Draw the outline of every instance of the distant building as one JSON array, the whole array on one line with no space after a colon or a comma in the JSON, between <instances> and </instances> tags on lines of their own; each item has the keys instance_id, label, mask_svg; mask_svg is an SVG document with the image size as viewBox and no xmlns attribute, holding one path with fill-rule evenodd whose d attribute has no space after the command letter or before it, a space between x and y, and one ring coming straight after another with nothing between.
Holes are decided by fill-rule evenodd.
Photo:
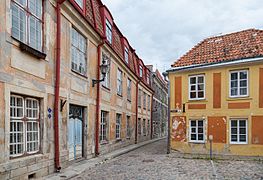
<instances>
[{"instance_id":1,"label":"distant building","mask_svg":"<svg viewBox=\"0 0 263 180\"><path fill-rule=\"evenodd\" d=\"M242 31L215 37L207 38L195 46L183 56L176 61L169 70L167 70L171 86L171 102L170 106L171 110L171 148L186 153L209 153L209 136L212 140L213 144L213 153L223 155L263 156L263 51L263 30L250 29Z\"/></svg>"},{"instance_id":2,"label":"distant building","mask_svg":"<svg viewBox=\"0 0 263 180\"><path fill-rule=\"evenodd\" d=\"M168 88L167 83L163 78L157 68L154 72L152 64L147 66L151 71L151 80L152 88L154 91L152 112L153 124L153 136L154 138L158 137L162 137L166 135L167 133L168 112Z\"/></svg>"}]
</instances>

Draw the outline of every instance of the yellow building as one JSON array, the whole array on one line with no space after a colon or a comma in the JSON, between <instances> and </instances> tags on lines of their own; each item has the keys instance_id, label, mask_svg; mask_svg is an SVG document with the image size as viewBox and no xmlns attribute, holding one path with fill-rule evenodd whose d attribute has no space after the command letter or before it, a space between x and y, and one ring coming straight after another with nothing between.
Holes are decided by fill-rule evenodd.
<instances>
[{"instance_id":1,"label":"yellow building","mask_svg":"<svg viewBox=\"0 0 263 180\"><path fill-rule=\"evenodd\" d=\"M171 110L170 117L171 149L186 153L206 154L210 152L209 139L213 141L213 154L222 155L263 156L263 56L263 44L262 40L263 30L248 29L243 31L205 39L176 61L169 70L167 70L170 82L171 98L170 108Z\"/></svg>"}]
</instances>

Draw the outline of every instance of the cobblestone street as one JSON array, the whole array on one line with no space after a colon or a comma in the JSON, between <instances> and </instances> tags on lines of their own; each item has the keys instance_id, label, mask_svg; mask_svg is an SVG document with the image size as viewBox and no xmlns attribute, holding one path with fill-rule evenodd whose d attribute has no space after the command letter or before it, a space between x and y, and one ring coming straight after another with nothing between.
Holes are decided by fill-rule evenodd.
<instances>
[{"instance_id":1,"label":"cobblestone street","mask_svg":"<svg viewBox=\"0 0 263 180\"><path fill-rule=\"evenodd\" d=\"M79 180L84 179L92 179L96 180L105 179L112 179L116 180L123 179L136 179L140 180L153 179L168 179L172 180L177 179L258 179L263 180L263 166L262 162L256 161L215 161L214 164L216 171L216 178L213 174L213 169L210 160L192 159L177 158L172 155L167 157L166 150L166 140L162 140L157 142L144 146L136 150L106 162L88 170L73 179Z\"/></svg>"}]
</instances>

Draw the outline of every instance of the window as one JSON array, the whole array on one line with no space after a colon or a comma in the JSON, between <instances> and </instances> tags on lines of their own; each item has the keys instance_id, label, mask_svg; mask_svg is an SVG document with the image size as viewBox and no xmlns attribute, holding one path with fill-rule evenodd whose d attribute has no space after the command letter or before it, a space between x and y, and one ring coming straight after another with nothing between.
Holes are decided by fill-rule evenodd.
<instances>
[{"instance_id":1,"label":"window","mask_svg":"<svg viewBox=\"0 0 263 180\"><path fill-rule=\"evenodd\" d=\"M128 77L127 82L127 97L128 101L131 101L131 81Z\"/></svg>"},{"instance_id":2,"label":"window","mask_svg":"<svg viewBox=\"0 0 263 180\"><path fill-rule=\"evenodd\" d=\"M138 118L138 135L141 135L141 118Z\"/></svg>"},{"instance_id":3,"label":"window","mask_svg":"<svg viewBox=\"0 0 263 180\"><path fill-rule=\"evenodd\" d=\"M192 100L204 99L205 97L205 88L204 75L197 75L195 76L190 76L189 79L189 98Z\"/></svg>"},{"instance_id":4,"label":"window","mask_svg":"<svg viewBox=\"0 0 263 180\"><path fill-rule=\"evenodd\" d=\"M143 92L143 108L146 109L146 94L147 93Z\"/></svg>"},{"instance_id":5,"label":"window","mask_svg":"<svg viewBox=\"0 0 263 180\"><path fill-rule=\"evenodd\" d=\"M111 70L110 65L110 59L107 55L103 53L102 55L103 61L104 59L105 63L109 65L109 68L106 74L105 75L104 81L102 83L103 86L107 88L110 88L110 68Z\"/></svg>"},{"instance_id":6,"label":"window","mask_svg":"<svg viewBox=\"0 0 263 180\"><path fill-rule=\"evenodd\" d=\"M109 43L112 44L112 26L108 19L106 19L106 37Z\"/></svg>"},{"instance_id":7,"label":"window","mask_svg":"<svg viewBox=\"0 0 263 180\"><path fill-rule=\"evenodd\" d=\"M150 84L150 76L148 72L146 78L147 84Z\"/></svg>"},{"instance_id":8,"label":"window","mask_svg":"<svg viewBox=\"0 0 263 180\"><path fill-rule=\"evenodd\" d=\"M147 134L150 135L150 130L151 126L150 121L148 118L147 129Z\"/></svg>"},{"instance_id":9,"label":"window","mask_svg":"<svg viewBox=\"0 0 263 180\"><path fill-rule=\"evenodd\" d=\"M244 70L240 71L236 71L230 72L230 97L241 97L248 96L248 72L247 70Z\"/></svg>"},{"instance_id":10,"label":"window","mask_svg":"<svg viewBox=\"0 0 263 180\"><path fill-rule=\"evenodd\" d=\"M115 131L116 135L116 139L120 139L121 137L121 114L117 114L116 117L116 133Z\"/></svg>"},{"instance_id":11,"label":"window","mask_svg":"<svg viewBox=\"0 0 263 180\"><path fill-rule=\"evenodd\" d=\"M83 7L84 3L83 5L83 0L75 0L76 4L77 3L82 9Z\"/></svg>"},{"instance_id":12,"label":"window","mask_svg":"<svg viewBox=\"0 0 263 180\"><path fill-rule=\"evenodd\" d=\"M190 141L193 142L204 142L205 139L203 138L205 137L204 134L204 120L191 120L190 123Z\"/></svg>"},{"instance_id":13,"label":"window","mask_svg":"<svg viewBox=\"0 0 263 180\"><path fill-rule=\"evenodd\" d=\"M130 116L126 116L126 121L127 119L126 126L126 137L129 138L131 137L131 126L130 122L131 124L130 120Z\"/></svg>"},{"instance_id":14,"label":"window","mask_svg":"<svg viewBox=\"0 0 263 180\"><path fill-rule=\"evenodd\" d=\"M138 100L138 106L140 109L141 105L141 101L142 91L143 90L139 89Z\"/></svg>"},{"instance_id":15,"label":"window","mask_svg":"<svg viewBox=\"0 0 263 180\"><path fill-rule=\"evenodd\" d=\"M247 119L232 119L230 120L231 132L230 143L233 144L247 144Z\"/></svg>"},{"instance_id":16,"label":"window","mask_svg":"<svg viewBox=\"0 0 263 180\"><path fill-rule=\"evenodd\" d=\"M107 141L108 127L108 115L109 113L105 111L101 111L101 116L100 131L100 140L101 142L105 141L103 142Z\"/></svg>"},{"instance_id":17,"label":"window","mask_svg":"<svg viewBox=\"0 0 263 180\"><path fill-rule=\"evenodd\" d=\"M143 69L141 65L139 65L139 76L142 77L143 75Z\"/></svg>"},{"instance_id":18,"label":"window","mask_svg":"<svg viewBox=\"0 0 263 180\"><path fill-rule=\"evenodd\" d=\"M146 119L143 119L143 135L146 136Z\"/></svg>"},{"instance_id":19,"label":"window","mask_svg":"<svg viewBox=\"0 0 263 180\"><path fill-rule=\"evenodd\" d=\"M150 111L150 103L151 99L149 98L151 98L149 94L148 96L148 111Z\"/></svg>"},{"instance_id":20,"label":"window","mask_svg":"<svg viewBox=\"0 0 263 180\"><path fill-rule=\"evenodd\" d=\"M122 95L122 72L119 68L117 71L117 93L118 95Z\"/></svg>"},{"instance_id":21,"label":"window","mask_svg":"<svg viewBox=\"0 0 263 180\"><path fill-rule=\"evenodd\" d=\"M39 51L42 51L42 27L43 23L42 18L42 0L13 0L12 2L11 0L12 20L12 37L22 42Z\"/></svg>"},{"instance_id":22,"label":"window","mask_svg":"<svg viewBox=\"0 0 263 180\"><path fill-rule=\"evenodd\" d=\"M71 37L72 35L71 43L71 69L76 72L81 74L82 75L86 75L86 41L85 37L81 35L78 31L73 28L72 27Z\"/></svg>"},{"instance_id":23,"label":"window","mask_svg":"<svg viewBox=\"0 0 263 180\"><path fill-rule=\"evenodd\" d=\"M127 47L125 47L124 54L125 61L128 65L129 61L129 51Z\"/></svg>"},{"instance_id":24,"label":"window","mask_svg":"<svg viewBox=\"0 0 263 180\"><path fill-rule=\"evenodd\" d=\"M39 100L32 98L19 96L15 95L11 95L10 102L10 156L12 157L21 156L27 154L38 153L40 145L40 140L39 135L40 137L39 118L40 118L39 111Z\"/></svg>"}]
</instances>

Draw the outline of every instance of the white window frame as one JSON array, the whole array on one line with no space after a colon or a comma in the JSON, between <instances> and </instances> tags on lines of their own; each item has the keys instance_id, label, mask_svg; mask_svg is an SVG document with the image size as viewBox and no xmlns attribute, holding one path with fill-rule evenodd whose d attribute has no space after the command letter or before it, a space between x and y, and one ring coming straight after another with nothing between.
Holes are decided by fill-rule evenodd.
<instances>
[{"instance_id":1,"label":"white window frame","mask_svg":"<svg viewBox=\"0 0 263 180\"><path fill-rule=\"evenodd\" d=\"M38 99L29 97L24 97L19 95L15 95L13 93L10 97L10 126L9 147L11 151L11 146L16 146L20 144L22 148L22 152L21 153L11 154L10 150L8 155L12 158L21 156L25 155L29 155L37 153L40 151L40 121L40 102ZM22 116L12 116L11 112L12 112L11 108L13 108L17 109L17 105L11 105L12 101L11 98L18 98L22 100ZM15 123L14 127L15 126L17 126L17 123L22 123L22 131L19 131L19 133L16 132L18 131L12 131L11 128L13 127L13 123ZM11 142L11 136L16 135L16 141L18 138L17 134L19 134L23 135L22 136L21 142ZM37 146L33 146L37 149L28 151L30 150L27 149L31 146L28 145L33 143L37 143ZM30 108L27 107L27 101L31 101L31 103L35 102L37 107L32 107L33 105L32 103ZM36 130L33 129L29 130L28 129L29 124L34 125L32 124L36 123ZM37 139L29 140L27 136L29 132L32 135L30 136L32 139L35 133L38 135L34 137ZM33 115L33 118L32 116L28 117L27 114L27 110L31 111L31 115ZM21 107L18 108L21 109ZM35 114L33 113L36 112Z\"/></svg>"},{"instance_id":2,"label":"white window frame","mask_svg":"<svg viewBox=\"0 0 263 180\"><path fill-rule=\"evenodd\" d=\"M121 123L122 115L117 113L116 116L116 124L115 133L115 137L117 140L121 139Z\"/></svg>"},{"instance_id":3,"label":"white window frame","mask_svg":"<svg viewBox=\"0 0 263 180\"><path fill-rule=\"evenodd\" d=\"M85 36L79 32L76 28L72 27L71 30L71 69L72 71L82 75L86 76L87 70L87 40ZM77 38L75 43L73 37L73 36L75 32L75 38ZM84 62L83 59L80 59L80 56L84 57ZM81 66L80 65L82 63L84 64ZM82 73L82 69L80 68L83 68L83 72ZM76 43L78 44L73 44ZM83 48L82 46L83 44Z\"/></svg>"},{"instance_id":4,"label":"white window frame","mask_svg":"<svg viewBox=\"0 0 263 180\"><path fill-rule=\"evenodd\" d=\"M123 84L123 80L122 82L123 77L123 73L118 67L117 72L117 94L121 96L122 96L122 93L123 89L122 91L123 86L122 88Z\"/></svg>"},{"instance_id":5,"label":"white window frame","mask_svg":"<svg viewBox=\"0 0 263 180\"><path fill-rule=\"evenodd\" d=\"M190 119L189 122L190 123L189 126L189 142L198 143L205 143L205 137L206 139L205 132L205 120L201 119ZM202 133L198 133L198 127L199 129L198 122L199 121L203 121L203 134L202 132L203 136L203 140L198 140L198 135ZM196 122L196 126L194 127L191 126L191 121L195 121ZM196 140L192 140L191 137L192 134L196 134ZM192 133L192 128L195 128L195 132Z\"/></svg>"},{"instance_id":6,"label":"white window frame","mask_svg":"<svg viewBox=\"0 0 263 180\"><path fill-rule=\"evenodd\" d=\"M139 76L142 77L143 75L143 68L140 64L139 66Z\"/></svg>"},{"instance_id":7,"label":"white window frame","mask_svg":"<svg viewBox=\"0 0 263 180\"><path fill-rule=\"evenodd\" d=\"M100 141L101 143L109 141L108 140L108 118L109 112L105 111L102 110L101 113L100 129Z\"/></svg>"},{"instance_id":8,"label":"white window frame","mask_svg":"<svg viewBox=\"0 0 263 180\"><path fill-rule=\"evenodd\" d=\"M82 10L84 6L84 0L75 0L76 3Z\"/></svg>"},{"instance_id":9,"label":"white window frame","mask_svg":"<svg viewBox=\"0 0 263 180\"><path fill-rule=\"evenodd\" d=\"M129 62L129 51L127 47L125 45L124 52L124 58L126 63L128 64Z\"/></svg>"},{"instance_id":10,"label":"white window frame","mask_svg":"<svg viewBox=\"0 0 263 180\"><path fill-rule=\"evenodd\" d=\"M105 62L105 63L109 65L109 67L107 73L106 72L104 80L105 81L101 82L102 86L103 86L109 89L110 87L110 75L111 69L110 67L111 65L109 56L104 53L102 53L102 58Z\"/></svg>"},{"instance_id":11,"label":"white window frame","mask_svg":"<svg viewBox=\"0 0 263 180\"><path fill-rule=\"evenodd\" d=\"M127 100L130 101L131 101L131 94L132 88L131 90L132 83L131 79L127 78Z\"/></svg>"},{"instance_id":12,"label":"white window frame","mask_svg":"<svg viewBox=\"0 0 263 180\"><path fill-rule=\"evenodd\" d=\"M11 33L14 38L41 52L43 51L43 42L42 38L43 34L43 3L38 0L32 0L24 1L25 4L20 4L17 0L13 0L12 2L11 0L11 22L12 28ZM18 30L18 36L14 36L14 29L15 27L13 23L13 17L14 19L15 17L18 22L19 23L14 23L19 26L17 30ZM30 6L30 2L35 2L37 5L37 3L41 3L40 7L39 8L41 9L31 9ZM12 8L17 8L18 10L18 17L15 16L13 11ZM21 29L21 17L24 17L25 22L22 22L22 23L24 27L22 31ZM34 37L31 33L31 28L34 27L35 32ZM34 26L30 26L32 25L30 19L34 19ZM21 14L19 13L23 12L25 16L20 16ZM35 38L35 42L31 40ZM40 13L38 15L37 11L38 12Z\"/></svg>"},{"instance_id":13,"label":"white window frame","mask_svg":"<svg viewBox=\"0 0 263 180\"><path fill-rule=\"evenodd\" d=\"M205 76L204 74L199 74L201 75L193 75L189 76L188 81L188 88L189 100L204 100L205 98L206 91ZM198 91L199 93L198 86L198 85L202 84L203 84L204 88L203 93L204 93L204 97L200 98L198 96ZM191 78L196 78L196 84L191 84ZM191 98L191 92L196 92L196 98ZM198 83L198 79L199 77L203 77L203 83ZM191 85L195 85L195 91L193 90L191 90Z\"/></svg>"},{"instance_id":14,"label":"white window frame","mask_svg":"<svg viewBox=\"0 0 263 180\"><path fill-rule=\"evenodd\" d=\"M106 26L105 24L106 28L106 38L109 43L112 44L112 25L108 19L106 17Z\"/></svg>"},{"instance_id":15,"label":"white window frame","mask_svg":"<svg viewBox=\"0 0 263 180\"><path fill-rule=\"evenodd\" d=\"M230 71L229 74L229 97L233 98L244 97L248 97L249 95L249 70L236 70L234 71ZM247 74L247 80L246 78L247 82L247 94L245 95L240 95L240 73L242 72L246 72ZM233 73L237 73L237 90L238 94L236 95L231 95L231 74Z\"/></svg>"},{"instance_id":16,"label":"white window frame","mask_svg":"<svg viewBox=\"0 0 263 180\"><path fill-rule=\"evenodd\" d=\"M230 144L248 144L248 119L246 118L230 118L229 128L230 128L229 138L230 140ZM246 123L246 127L245 125L246 131L246 142L240 142L240 135L241 135L239 131L240 131L240 125L239 127L240 121L245 121ZM231 134L232 136L232 129L231 122L233 121L237 121L237 141L232 141Z\"/></svg>"}]
</instances>

